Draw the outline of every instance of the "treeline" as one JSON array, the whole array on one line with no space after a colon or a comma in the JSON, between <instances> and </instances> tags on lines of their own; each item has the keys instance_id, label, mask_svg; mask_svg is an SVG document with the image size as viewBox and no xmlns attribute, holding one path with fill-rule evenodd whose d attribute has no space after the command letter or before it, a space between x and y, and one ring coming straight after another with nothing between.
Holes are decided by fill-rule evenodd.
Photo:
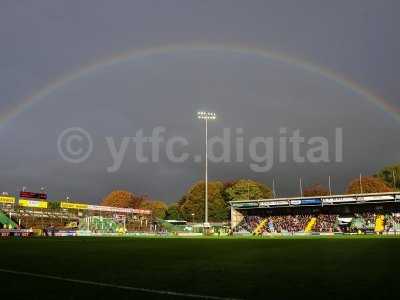
<instances>
[{"instance_id":1,"label":"treeline","mask_svg":"<svg viewBox=\"0 0 400 300\"><path fill-rule=\"evenodd\" d=\"M118 207L125 207L151 209L156 218L192 221L199 222L204 221L205 202L204 204L205 186L204 181L199 181L191 186L181 199L175 203L168 205L164 202L159 200L153 200L146 196L138 196L133 193L126 191L114 191L102 200L102 205ZM244 179L225 182L221 181L209 181L208 186L208 204L209 220L215 222L229 220L229 201L253 199L263 199L272 198L272 189L265 184L252 180ZM358 177L350 181L344 193L349 194L363 193L390 192L396 190L400 190L400 165L389 166L384 168L372 176ZM317 196L325 196L330 194L329 188L319 183L317 183L305 188L302 195L306 197Z\"/></svg>"},{"instance_id":2,"label":"treeline","mask_svg":"<svg viewBox=\"0 0 400 300\"><path fill-rule=\"evenodd\" d=\"M101 202L101 205L115 207L129 208L144 209L149 209L153 211L153 216L157 218L164 218L168 207L166 203L162 201L152 199L145 195L137 195L131 192L123 190L116 190L107 195Z\"/></svg>"},{"instance_id":3,"label":"treeline","mask_svg":"<svg viewBox=\"0 0 400 300\"><path fill-rule=\"evenodd\" d=\"M120 190L112 192L102 200L101 205L117 207L149 209L153 211L153 217L164 219L187 220L201 222L204 218L205 205L204 201L205 189L205 184L202 180L192 185L177 203L172 204L168 206L165 202L158 200L154 200L146 196L138 196L131 192ZM238 180L229 182L215 181L209 181L208 186L208 203L209 219L212 221L224 221L228 219L229 215L229 201L244 199L253 199L268 198L272 197L271 189L263 184L252 180Z\"/></svg>"},{"instance_id":4,"label":"treeline","mask_svg":"<svg viewBox=\"0 0 400 300\"><path fill-rule=\"evenodd\" d=\"M390 166L384 168L373 175L367 176L358 177L350 181L344 193L347 194L370 193L389 192L396 191L400 191L400 164L396 165ZM320 184L316 184L309 187L304 190L304 196L325 196L330 194L329 189L324 186Z\"/></svg>"}]
</instances>

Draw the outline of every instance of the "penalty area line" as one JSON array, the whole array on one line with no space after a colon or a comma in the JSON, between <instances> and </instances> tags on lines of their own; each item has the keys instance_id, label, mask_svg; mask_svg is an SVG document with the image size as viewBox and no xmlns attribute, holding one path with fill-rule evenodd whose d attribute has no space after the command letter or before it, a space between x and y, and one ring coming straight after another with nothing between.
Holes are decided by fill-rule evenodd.
<instances>
[{"instance_id":1,"label":"penalty area line","mask_svg":"<svg viewBox=\"0 0 400 300\"><path fill-rule=\"evenodd\" d=\"M19 275L44 279L67 282L86 285L101 287L111 288L129 291L134 291L138 292L156 294L170 296L182 297L202 299L219 300L238 300L240 299L205 295L177 292L170 291L136 287L121 285L100 282L70 278L56 276L29 272L9 270L0 268L0 273L4 273L8 274Z\"/></svg>"}]
</instances>

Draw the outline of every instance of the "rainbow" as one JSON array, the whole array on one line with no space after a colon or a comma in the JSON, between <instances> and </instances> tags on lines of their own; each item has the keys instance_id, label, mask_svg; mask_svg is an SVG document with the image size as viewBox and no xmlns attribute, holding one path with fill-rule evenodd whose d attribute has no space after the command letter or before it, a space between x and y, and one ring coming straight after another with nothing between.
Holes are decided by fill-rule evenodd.
<instances>
[{"instance_id":1,"label":"rainbow","mask_svg":"<svg viewBox=\"0 0 400 300\"><path fill-rule=\"evenodd\" d=\"M136 59L150 56L178 52L176 51L207 50L213 51L217 50L240 54L253 55L272 60L286 63L316 74L327 79L332 80L339 85L344 87L361 96L366 100L390 115L400 122L400 108L391 104L383 98L373 93L357 83L345 77L330 70L303 60L283 54L260 48L242 46L244 45L223 44L191 43L189 44L174 44L142 49L135 49L84 65L75 71L51 81L43 88L26 97L16 106L0 115L0 126L11 120L45 98L58 89L93 72L97 72L106 67Z\"/></svg>"}]
</instances>

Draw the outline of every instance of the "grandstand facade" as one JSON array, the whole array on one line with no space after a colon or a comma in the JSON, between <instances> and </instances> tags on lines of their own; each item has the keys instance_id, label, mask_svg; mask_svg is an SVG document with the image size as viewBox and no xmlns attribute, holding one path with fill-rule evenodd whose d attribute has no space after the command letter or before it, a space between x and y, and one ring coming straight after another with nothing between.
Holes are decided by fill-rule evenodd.
<instances>
[{"instance_id":1,"label":"grandstand facade","mask_svg":"<svg viewBox=\"0 0 400 300\"><path fill-rule=\"evenodd\" d=\"M60 202L50 202L42 200L18 198L11 196L0 196L0 227L1 235L20 234L37 232L54 233L67 232L72 235L79 231L79 232L88 234L93 233L111 233L142 232L149 231L151 227L152 213L150 210L127 208L122 208L92 205L82 203Z\"/></svg>"},{"instance_id":2,"label":"grandstand facade","mask_svg":"<svg viewBox=\"0 0 400 300\"><path fill-rule=\"evenodd\" d=\"M400 192L393 192L389 193L339 195L316 197L305 197L250 200L234 201L230 202L231 208L231 227L234 234L251 234L258 235L281 234L330 234L363 233L396 234L400 233Z\"/></svg>"}]
</instances>

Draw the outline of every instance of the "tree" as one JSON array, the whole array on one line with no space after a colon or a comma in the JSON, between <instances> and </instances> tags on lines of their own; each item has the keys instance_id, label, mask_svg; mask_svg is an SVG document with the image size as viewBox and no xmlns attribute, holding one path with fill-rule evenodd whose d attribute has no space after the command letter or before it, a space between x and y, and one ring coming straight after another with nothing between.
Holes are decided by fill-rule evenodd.
<instances>
[{"instance_id":1,"label":"tree","mask_svg":"<svg viewBox=\"0 0 400 300\"><path fill-rule=\"evenodd\" d=\"M177 204L178 208L181 207L186 200L186 195L183 195L180 200L178 200Z\"/></svg>"},{"instance_id":2,"label":"tree","mask_svg":"<svg viewBox=\"0 0 400 300\"><path fill-rule=\"evenodd\" d=\"M224 190L225 190L232 187L233 186L239 181L237 180L231 180L229 181L225 181L224 184Z\"/></svg>"},{"instance_id":3,"label":"tree","mask_svg":"<svg viewBox=\"0 0 400 300\"><path fill-rule=\"evenodd\" d=\"M325 196L329 195L329 190L322 185L320 184L315 184L313 185L308 187L304 189L304 193L303 193L305 197L321 196Z\"/></svg>"},{"instance_id":4,"label":"tree","mask_svg":"<svg viewBox=\"0 0 400 300\"><path fill-rule=\"evenodd\" d=\"M101 205L108 206L116 207L129 208L140 208L140 207L147 197L143 196L136 196L132 193L128 191L120 190L115 190L117 191L113 191L109 194L102 200Z\"/></svg>"},{"instance_id":5,"label":"tree","mask_svg":"<svg viewBox=\"0 0 400 300\"><path fill-rule=\"evenodd\" d=\"M153 201L153 200L148 199L144 201L143 201L140 207L140 208L145 209L151 210L154 218L164 219L166 215L167 209L168 208L166 204L162 201L156 201L158 200Z\"/></svg>"},{"instance_id":6,"label":"tree","mask_svg":"<svg viewBox=\"0 0 400 300\"><path fill-rule=\"evenodd\" d=\"M144 208L144 205L145 207L147 203L153 201L150 197L146 195L142 195L138 196L139 195L134 195L133 209L134 208Z\"/></svg>"},{"instance_id":7,"label":"tree","mask_svg":"<svg viewBox=\"0 0 400 300\"><path fill-rule=\"evenodd\" d=\"M347 192L348 194L369 193L390 192L394 190L386 184L382 179L374 177L368 176L366 177L362 177L361 181L361 185L360 183L360 179L358 178L355 179L350 182L347 188ZM361 191L361 187L362 185L362 189Z\"/></svg>"},{"instance_id":8,"label":"tree","mask_svg":"<svg viewBox=\"0 0 400 300\"><path fill-rule=\"evenodd\" d=\"M181 220L182 217L181 214L178 204L173 204L169 206L166 212L166 214L165 219L174 220Z\"/></svg>"},{"instance_id":9,"label":"tree","mask_svg":"<svg viewBox=\"0 0 400 300\"><path fill-rule=\"evenodd\" d=\"M205 183L202 181L196 183L189 189L185 195L185 197L181 199L179 209L182 213L182 217L186 220L191 220L193 219L197 222L201 222L204 221L205 207ZM212 181L208 183L208 209L209 221L224 221L228 219L228 207L224 200L223 195L223 190L224 184L220 181ZM194 214L194 219L193 217L192 214Z\"/></svg>"},{"instance_id":10,"label":"tree","mask_svg":"<svg viewBox=\"0 0 400 300\"><path fill-rule=\"evenodd\" d=\"M242 200L253 199L266 199L272 197L272 192L270 188L263 184L252 180L241 179L230 185L225 189L224 194L227 201Z\"/></svg>"},{"instance_id":11,"label":"tree","mask_svg":"<svg viewBox=\"0 0 400 300\"><path fill-rule=\"evenodd\" d=\"M400 163L396 165L388 166L379 171L375 176L378 178L382 179L387 185L394 188L398 190L400 190ZM394 174L394 179L393 177Z\"/></svg>"}]
</instances>

